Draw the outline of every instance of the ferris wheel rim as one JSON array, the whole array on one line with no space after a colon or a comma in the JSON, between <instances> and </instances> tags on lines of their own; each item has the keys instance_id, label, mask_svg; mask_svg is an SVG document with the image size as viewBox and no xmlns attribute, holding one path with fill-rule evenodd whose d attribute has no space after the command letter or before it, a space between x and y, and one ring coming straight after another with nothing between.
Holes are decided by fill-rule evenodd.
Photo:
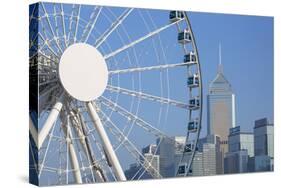
<instances>
[{"instance_id":1,"label":"ferris wheel rim","mask_svg":"<svg viewBox=\"0 0 281 188\"><path fill-rule=\"evenodd\" d=\"M52 38L50 41L54 40L55 41L59 38ZM108 54L107 56L108 58L112 56L113 55ZM139 97L138 100L139 101L138 104L139 105L141 99ZM201 71L200 73L200 79L201 77ZM77 24L78 26L79 28L79 23ZM166 105L169 107L170 107L170 105ZM202 82L203 81L199 82L202 83ZM169 95L168 98L170 98ZM118 100L118 96L117 99L116 100ZM202 115L203 114L199 115L202 116ZM116 101L114 102L117 103ZM187 17L186 19L188 19ZM112 110L111 112L113 112ZM81 7L80 6L80 8L81 8ZM66 15L66 14L65 13L65 15ZM82 19L81 20L82 22ZM122 25L122 24L121 23L121 25ZM58 50L59 50L59 49L58 48ZM197 50L196 49L196 51L197 51ZM198 56L197 55L197 57L198 57ZM199 59L198 60L199 62ZM168 69L167 70L168 72ZM140 73L139 74L140 76ZM119 74L118 73L118 75L119 75ZM167 73L167 75L168 75L168 74ZM140 80L140 79L139 78L139 80ZM162 91L161 90L161 92L162 92ZM161 93L161 95L162 95L162 94ZM202 95L201 96L202 98ZM201 101L202 103L202 100ZM202 112L201 111L201 113L202 113ZM200 119L201 119L201 118L200 117ZM200 132L200 131L199 130L199 132ZM78 139L78 138L77 137L77 139ZM198 138L197 137L197 139L198 139ZM139 178L140 178L140 177L139 176Z\"/></svg>"}]
</instances>

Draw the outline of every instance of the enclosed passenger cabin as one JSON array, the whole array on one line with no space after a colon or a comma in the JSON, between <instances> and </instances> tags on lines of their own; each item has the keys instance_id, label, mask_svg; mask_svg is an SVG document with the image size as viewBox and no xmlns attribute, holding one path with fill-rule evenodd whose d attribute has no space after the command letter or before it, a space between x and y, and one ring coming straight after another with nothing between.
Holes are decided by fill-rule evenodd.
<instances>
[{"instance_id":1,"label":"enclosed passenger cabin","mask_svg":"<svg viewBox=\"0 0 281 188\"><path fill-rule=\"evenodd\" d=\"M178 167L178 171L177 175L180 176L185 176L186 174L187 169L186 165L183 164ZM192 174L192 170L191 168L188 172L188 174Z\"/></svg>"},{"instance_id":2,"label":"enclosed passenger cabin","mask_svg":"<svg viewBox=\"0 0 281 188\"><path fill-rule=\"evenodd\" d=\"M186 165L182 164L184 165L180 165L178 168L178 174L179 176L184 175L185 175L186 169Z\"/></svg>"},{"instance_id":3,"label":"enclosed passenger cabin","mask_svg":"<svg viewBox=\"0 0 281 188\"><path fill-rule=\"evenodd\" d=\"M196 110L200 108L200 101L198 97L196 97L189 100L189 109L194 110Z\"/></svg>"},{"instance_id":4,"label":"enclosed passenger cabin","mask_svg":"<svg viewBox=\"0 0 281 188\"><path fill-rule=\"evenodd\" d=\"M184 12L182 11L170 11L169 18L171 23L176 22L184 18Z\"/></svg>"},{"instance_id":5,"label":"enclosed passenger cabin","mask_svg":"<svg viewBox=\"0 0 281 188\"><path fill-rule=\"evenodd\" d=\"M188 77L187 83L188 87L192 88L197 87L199 87L199 75L198 74L194 74L194 75Z\"/></svg>"},{"instance_id":6,"label":"enclosed passenger cabin","mask_svg":"<svg viewBox=\"0 0 281 188\"><path fill-rule=\"evenodd\" d=\"M193 120L189 121L188 126L188 131L191 132L196 132L197 131L199 126L199 122L198 119Z\"/></svg>"},{"instance_id":7,"label":"enclosed passenger cabin","mask_svg":"<svg viewBox=\"0 0 281 188\"><path fill-rule=\"evenodd\" d=\"M187 153L193 152L192 151L192 150L194 147L194 145L190 143L191 144L186 144L184 148L184 152Z\"/></svg>"},{"instance_id":8,"label":"enclosed passenger cabin","mask_svg":"<svg viewBox=\"0 0 281 188\"><path fill-rule=\"evenodd\" d=\"M188 63L190 65L198 63L197 62L196 57L194 53L195 52L189 52L188 54L184 55L184 63Z\"/></svg>"},{"instance_id":9,"label":"enclosed passenger cabin","mask_svg":"<svg viewBox=\"0 0 281 188\"><path fill-rule=\"evenodd\" d=\"M186 29L183 31L178 33L178 42L182 44L185 44L191 42L192 38L191 40L191 35L189 30L187 29Z\"/></svg>"},{"instance_id":10,"label":"enclosed passenger cabin","mask_svg":"<svg viewBox=\"0 0 281 188\"><path fill-rule=\"evenodd\" d=\"M184 150L185 153L191 153L193 149L194 150L195 149L195 151L198 151L198 147L195 148L195 145L193 142L191 143L189 143L185 145Z\"/></svg>"}]
</instances>

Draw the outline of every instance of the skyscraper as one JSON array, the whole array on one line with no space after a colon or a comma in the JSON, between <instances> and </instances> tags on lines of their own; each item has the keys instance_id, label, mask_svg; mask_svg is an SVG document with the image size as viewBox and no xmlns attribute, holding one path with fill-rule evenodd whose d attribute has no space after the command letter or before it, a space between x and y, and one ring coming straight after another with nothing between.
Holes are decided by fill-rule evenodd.
<instances>
[{"instance_id":1,"label":"skyscraper","mask_svg":"<svg viewBox=\"0 0 281 188\"><path fill-rule=\"evenodd\" d=\"M228 138L228 151L225 155L224 162L224 173L238 173L249 172L248 165L249 158L254 156L254 140L253 133L249 132L244 132L240 130L240 126L236 126L238 127L230 128L229 133L230 131Z\"/></svg>"},{"instance_id":2,"label":"skyscraper","mask_svg":"<svg viewBox=\"0 0 281 188\"><path fill-rule=\"evenodd\" d=\"M216 173L217 168L216 167L216 145L214 144L209 143L205 143L204 145L203 143L203 167L204 175L215 175Z\"/></svg>"},{"instance_id":3,"label":"skyscraper","mask_svg":"<svg viewBox=\"0 0 281 188\"><path fill-rule=\"evenodd\" d=\"M271 171L273 170L274 162L274 128L273 124L270 124L267 118L263 118L255 121L254 134L254 143L255 163L255 171Z\"/></svg>"},{"instance_id":4,"label":"skyscraper","mask_svg":"<svg viewBox=\"0 0 281 188\"><path fill-rule=\"evenodd\" d=\"M229 135L228 140L229 152L236 152L242 150L247 150L249 157L253 157L254 155L254 138L253 133L249 132L244 132L240 130L240 126L238 126L233 128L232 128L228 131L230 132Z\"/></svg>"},{"instance_id":5,"label":"skyscraper","mask_svg":"<svg viewBox=\"0 0 281 188\"><path fill-rule=\"evenodd\" d=\"M248 172L248 159L249 159L247 150L243 149L244 150L239 150L234 152L230 152L226 153L224 160L224 172L225 174L234 173L243 173Z\"/></svg>"},{"instance_id":6,"label":"skyscraper","mask_svg":"<svg viewBox=\"0 0 281 188\"><path fill-rule=\"evenodd\" d=\"M131 164L127 170L125 171L125 175L127 179L145 179L158 178L160 177L159 170L160 163L159 160L159 155L156 154L156 152L157 146L154 144L150 144L142 149L142 155L140 155L140 161L141 161L143 165L136 163Z\"/></svg>"},{"instance_id":7,"label":"skyscraper","mask_svg":"<svg viewBox=\"0 0 281 188\"><path fill-rule=\"evenodd\" d=\"M191 166L192 171L191 175L194 176L203 176L204 174L203 158L203 152L196 152L192 163L192 168Z\"/></svg>"},{"instance_id":8,"label":"skyscraper","mask_svg":"<svg viewBox=\"0 0 281 188\"><path fill-rule=\"evenodd\" d=\"M142 153L145 159L144 163L144 167L149 174L151 174L155 179L155 177L159 177L159 168L160 166L159 155L156 155L156 151L157 147L155 144L151 144L146 147L142 149Z\"/></svg>"},{"instance_id":9,"label":"skyscraper","mask_svg":"<svg viewBox=\"0 0 281 188\"><path fill-rule=\"evenodd\" d=\"M217 170L216 165L216 144L208 143L203 143L202 146L201 150L196 152L193 160L192 167L192 171L191 175L194 176L200 176L215 175Z\"/></svg>"},{"instance_id":10,"label":"skyscraper","mask_svg":"<svg viewBox=\"0 0 281 188\"><path fill-rule=\"evenodd\" d=\"M267 118L263 118L255 121L254 134L254 145L255 149L254 150L255 156L268 155L266 156L274 157L274 139L273 134L274 132L274 128L273 124L270 124Z\"/></svg>"},{"instance_id":11,"label":"skyscraper","mask_svg":"<svg viewBox=\"0 0 281 188\"><path fill-rule=\"evenodd\" d=\"M215 161L211 160L212 159L208 160L208 163L213 163L209 165L215 165L216 167L216 174L223 174L223 158L220 146L220 137L216 135L207 135L206 137L202 138L199 139L198 146L200 152L204 152L204 145L205 147L205 154L206 152L206 148L208 148L206 144L211 144L215 145ZM205 161L205 165L207 165L206 159Z\"/></svg>"},{"instance_id":12,"label":"skyscraper","mask_svg":"<svg viewBox=\"0 0 281 188\"><path fill-rule=\"evenodd\" d=\"M217 74L213 81L209 84L209 92L207 96L207 119L208 135L218 135L221 140L221 148L223 153L226 153L228 150L227 139L228 141L229 128L235 127L235 96L232 90L231 84L228 81L224 75L221 60L221 50L219 50L219 54L220 60Z\"/></svg>"},{"instance_id":13,"label":"skyscraper","mask_svg":"<svg viewBox=\"0 0 281 188\"><path fill-rule=\"evenodd\" d=\"M157 141L158 149L157 153L160 157L160 174L164 177L173 177L175 176L178 165L182 156L183 149L185 144L185 141L186 137L180 136L176 136L171 139L166 138L158 139Z\"/></svg>"}]
</instances>

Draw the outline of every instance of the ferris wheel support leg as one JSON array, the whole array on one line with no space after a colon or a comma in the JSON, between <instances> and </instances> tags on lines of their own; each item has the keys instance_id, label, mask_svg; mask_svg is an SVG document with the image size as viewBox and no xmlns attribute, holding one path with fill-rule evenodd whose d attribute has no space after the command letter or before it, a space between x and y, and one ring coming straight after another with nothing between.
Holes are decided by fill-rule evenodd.
<instances>
[{"instance_id":1,"label":"ferris wheel support leg","mask_svg":"<svg viewBox=\"0 0 281 188\"><path fill-rule=\"evenodd\" d=\"M79 164L78 160L73 143L73 138L71 130L69 123L69 119L67 116L67 121L65 125L66 126L62 126L65 134L67 145L69 153L70 158L72 167L74 171L75 182L79 184L83 184L82 179Z\"/></svg>"},{"instance_id":2,"label":"ferris wheel support leg","mask_svg":"<svg viewBox=\"0 0 281 188\"><path fill-rule=\"evenodd\" d=\"M61 111L63 104L62 102L64 94L62 93L59 97L59 99L52 108L52 109L40 132L38 138L38 149L40 149L43 143L50 131L55 122L58 117L60 111Z\"/></svg>"},{"instance_id":3,"label":"ferris wheel support leg","mask_svg":"<svg viewBox=\"0 0 281 188\"><path fill-rule=\"evenodd\" d=\"M95 128L102 142L106 153L109 159L109 160L113 167L117 180L121 181L125 181L126 179L126 178L123 171L119 161L112 146L105 130L97 113L92 103L91 102L87 102L86 105L88 109L88 111L94 123Z\"/></svg>"},{"instance_id":4,"label":"ferris wheel support leg","mask_svg":"<svg viewBox=\"0 0 281 188\"><path fill-rule=\"evenodd\" d=\"M94 165L95 161L94 157L92 153L89 145L89 141L87 137L84 132L85 128L85 126L82 117L77 114L77 117L72 111L70 112L73 118L81 118L80 120L76 119L77 126L75 126L75 129L74 129L79 138L79 140L88 159L91 163L91 165ZM93 173L95 178L97 182L104 182L105 180L104 176L103 175L99 170L99 169L94 168L94 166L92 166L91 169L92 173ZM78 126L80 127L77 127Z\"/></svg>"}]
</instances>

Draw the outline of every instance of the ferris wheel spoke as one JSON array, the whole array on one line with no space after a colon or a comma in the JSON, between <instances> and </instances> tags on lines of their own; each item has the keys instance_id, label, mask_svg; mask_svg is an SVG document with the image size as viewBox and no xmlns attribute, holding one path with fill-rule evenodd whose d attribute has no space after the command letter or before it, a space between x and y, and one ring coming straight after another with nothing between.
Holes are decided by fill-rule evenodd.
<instances>
[{"instance_id":1,"label":"ferris wheel spoke","mask_svg":"<svg viewBox=\"0 0 281 188\"><path fill-rule=\"evenodd\" d=\"M50 51L55 57L59 58L59 56L51 46L50 47L49 39L46 38L46 40L40 32L38 32L38 36L40 37L43 42L44 40L44 44L37 50L41 51L42 51L42 50L44 47L46 45Z\"/></svg>"},{"instance_id":2,"label":"ferris wheel spoke","mask_svg":"<svg viewBox=\"0 0 281 188\"><path fill-rule=\"evenodd\" d=\"M110 27L97 39L94 46L97 48L102 44L119 25L122 24L122 23L134 9L132 8L128 8L130 9L126 9L121 15L121 16L118 17L114 23L112 23Z\"/></svg>"},{"instance_id":3,"label":"ferris wheel spoke","mask_svg":"<svg viewBox=\"0 0 281 188\"><path fill-rule=\"evenodd\" d=\"M34 15L36 10L38 10L38 4L34 4L33 6L35 7L33 8L31 13L29 17L29 25L31 23L32 19L36 19L36 17Z\"/></svg>"},{"instance_id":4,"label":"ferris wheel spoke","mask_svg":"<svg viewBox=\"0 0 281 188\"><path fill-rule=\"evenodd\" d=\"M39 36L38 32L34 35L36 36L32 36L29 42L29 49L36 48L35 50L39 49L38 48L38 36Z\"/></svg>"},{"instance_id":5,"label":"ferris wheel spoke","mask_svg":"<svg viewBox=\"0 0 281 188\"><path fill-rule=\"evenodd\" d=\"M151 166L148 168L152 168L153 171L157 172L157 173L156 177L151 171L148 171L152 177L156 178L160 178L162 177L158 171L151 165L151 162L146 159L143 155L137 148L123 133L110 119L104 112L100 110L101 113L103 117L102 119L104 123L104 124L109 130L112 134L123 146L132 156L145 170L148 167L146 166ZM143 160L143 161L141 160L142 158Z\"/></svg>"},{"instance_id":6,"label":"ferris wheel spoke","mask_svg":"<svg viewBox=\"0 0 281 188\"><path fill-rule=\"evenodd\" d=\"M80 18L81 9L81 5L79 5L78 10L77 16L76 19L76 23L74 37L74 44L77 40L77 37L78 29Z\"/></svg>"},{"instance_id":7,"label":"ferris wheel spoke","mask_svg":"<svg viewBox=\"0 0 281 188\"><path fill-rule=\"evenodd\" d=\"M58 172L59 169L57 168L47 166L43 166L45 167L42 169L42 172L49 172L54 173ZM36 166L32 167L30 168L32 169L36 169Z\"/></svg>"},{"instance_id":8,"label":"ferris wheel spoke","mask_svg":"<svg viewBox=\"0 0 281 188\"><path fill-rule=\"evenodd\" d=\"M54 132L57 122L57 119L54 123L54 126L52 128L50 135L49 134L49 139L47 145L42 161L39 165L39 171L38 175L39 179L42 173L42 169L44 168L44 166L46 159L50 146L51 140L52 140L51 138Z\"/></svg>"},{"instance_id":9,"label":"ferris wheel spoke","mask_svg":"<svg viewBox=\"0 0 281 188\"><path fill-rule=\"evenodd\" d=\"M51 84L57 82L58 82L58 78L56 78L51 80L43 82L42 82L38 84L39 87L42 86L49 84Z\"/></svg>"},{"instance_id":10,"label":"ferris wheel spoke","mask_svg":"<svg viewBox=\"0 0 281 188\"><path fill-rule=\"evenodd\" d=\"M63 52L58 42L58 38L55 33L51 24L49 17L50 16L46 10L46 9L43 2L40 3L45 14L46 19L52 35L59 50L62 55Z\"/></svg>"},{"instance_id":11,"label":"ferris wheel spoke","mask_svg":"<svg viewBox=\"0 0 281 188\"><path fill-rule=\"evenodd\" d=\"M56 38L57 37L59 36L59 26L57 25L59 25L58 21L59 23L58 19L58 15L55 3L53 6L54 17L55 29Z\"/></svg>"},{"instance_id":12,"label":"ferris wheel spoke","mask_svg":"<svg viewBox=\"0 0 281 188\"><path fill-rule=\"evenodd\" d=\"M38 153L35 155L34 152L31 142L29 142L29 149L30 149L33 162L34 166L34 169L37 175L38 175L38 162L35 158L35 156L39 156L38 155ZM33 165L28 166L31 168L32 166Z\"/></svg>"},{"instance_id":13,"label":"ferris wheel spoke","mask_svg":"<svg viewBox=\"0 0 281 188\"><path fill-rule=\"evenodd\" d=\"M137 116L131 113L122 107L108 99L102 96L96 100L98 100L107 107L111 109L115 112L127 119L129 119L135 122L136 124L137 125L142 128L146 131L152 134L158 138L163 138L161 137L173 139L154 127L150 124Z\"/></svg>"},{"instance_id":14,"label":"ferris wheel spoke","mask_svg":"<svg viewBox=\"0 0 281 188\"><path fill-rule=\"evenodd\" d=\"M89 22L87 24L82 33L82 36L80 42L87 42L93 30L98 19L102 9L102 7L96 6L90 16Z\"/></svg>"},{"instance_id":15,"label":"ferris wheel spoke","mask_svg":"<svg viewBox=\"0 0 281 188\"><path fill-rule=\"evenodd\" d=\"M106 160L106 158L104 154L103 146L102 145L95 137L93 133L94 131L94 129L90 129L88 125L89 124L85 124L88 130L86 135L87 135L88 138L92 138L92 140L95 144L97 147L98 151L101 155L101 159L95 161L95 163L96 165L103 160ZM106 176L105 179L107 179Z\"/></svg>"},{"instance_id":16,"label":"ferris wheel spoke","mask_svg":"<svg viewBox=\"0 0 281 188\"><path fill-rule=\"evenodd\" d=\"M110 58L114 56L131 47L151 37L161 32L177 23L183 20L182 18L181 20L168 24L157 29L138 39L137 39L129 44L125 45L122 47L114 51L109 54L107 54L103 57L106 59Z\"/></svg>"},{"instance_id":17,"label":"ferris wheel spoke","mask_svg":"<svg viewBox=\"0 0 281 188\"><path fill-rule=\"evenodd\" d=\"M65 49L66 48L65 35L64 15L63 10L61 6L63 5L61 4L54 4L53 7L54 11L53 9L54 14L55 24L55 32L57 39L58 37L58 43L59 41L61 45L61 49ZM59 25L60 24L61 24L62 30L61 32ZM60 34L61 33L63 34Z\"/></svg>"},{"instance_id":18,"label":"ferris wheel spoke","mask_svg":"<svg viewBox=\"0 0 281 188\"><path fill-rule=\"evenodd\" d=\"M40 131L38 138L38 149L40 149L46 138L54 124L54 123L58 117L59 114L61 110L63 105L64 93L61 93L58 99L58 100L52 108L52 109L41 130Z\"/></svg>"},{"instance_id":19,"label":"ferris wheel spoke","mask_svg":"<svg viewBox=\"0 0 281 188\"><path fill-rule=\"evenodd\" d=\"M109 71L109 75L125 73L140 72L153 70L157 70L173 68L177 67L184 66L188 65L188 63L179 63L175 64L168 64L160 65L145 67L133 68L125 69L115 70Z\"/></svg>"},{"instance_id":20,"label":"ferris wheel spoke","mask_svg":"<svg viewBox=\"0 0 281 188\"><path fill-rule=\"evenodd\" d=\"M56 64L58 64L58 60L54 60L54 59L47 55L39 49L37 53L39 57L40 55L52 62Z\"/></svg>"},{"instance_id":21,"label":"ferris wheel spoke","mask_svg":"<svg viewBox=\"0 0 281 188\"><path fill-rule=\"evenodd\" d=\"M161 103L162 104L166 104L175 106L180 108L187 109L188 109L189 105L172 99L156 96L142 92L133 91L131 90L119 87L111 86L112 85L107 85L107 88L105 88L111 92L115 92L131 96L136 97L143 99L152 101Z\"/></svg>"},{"instance_id":22,"label":"ferris wheel spoke","mask_svg":"<svg viewBox=\"0 0 281 188\"><path fill-rule=\"evenodd\" d=\"M79 18L79 14L81 6L82 5L77 5L73 4L72 6L72 10L70 20L68 33L67 46L71 45L72 44L70 40L73 39L73 42L75 42L76 30L78 25L77 25Z\"/></svg>"},{"instance_id":23,"label":"ferris wheel spoke","mask_svg":"<svg viewBox=\"0 0 281 188\"><path fill-rule=\"evenodd\" d=\"M64 14L65 16L63 5L64 4L60 3L61 18L63 33L64 43L66 49L67 45L67 43L66 40L67 42L66 33L65 18Z\"/></svg>"}]
</instances>

